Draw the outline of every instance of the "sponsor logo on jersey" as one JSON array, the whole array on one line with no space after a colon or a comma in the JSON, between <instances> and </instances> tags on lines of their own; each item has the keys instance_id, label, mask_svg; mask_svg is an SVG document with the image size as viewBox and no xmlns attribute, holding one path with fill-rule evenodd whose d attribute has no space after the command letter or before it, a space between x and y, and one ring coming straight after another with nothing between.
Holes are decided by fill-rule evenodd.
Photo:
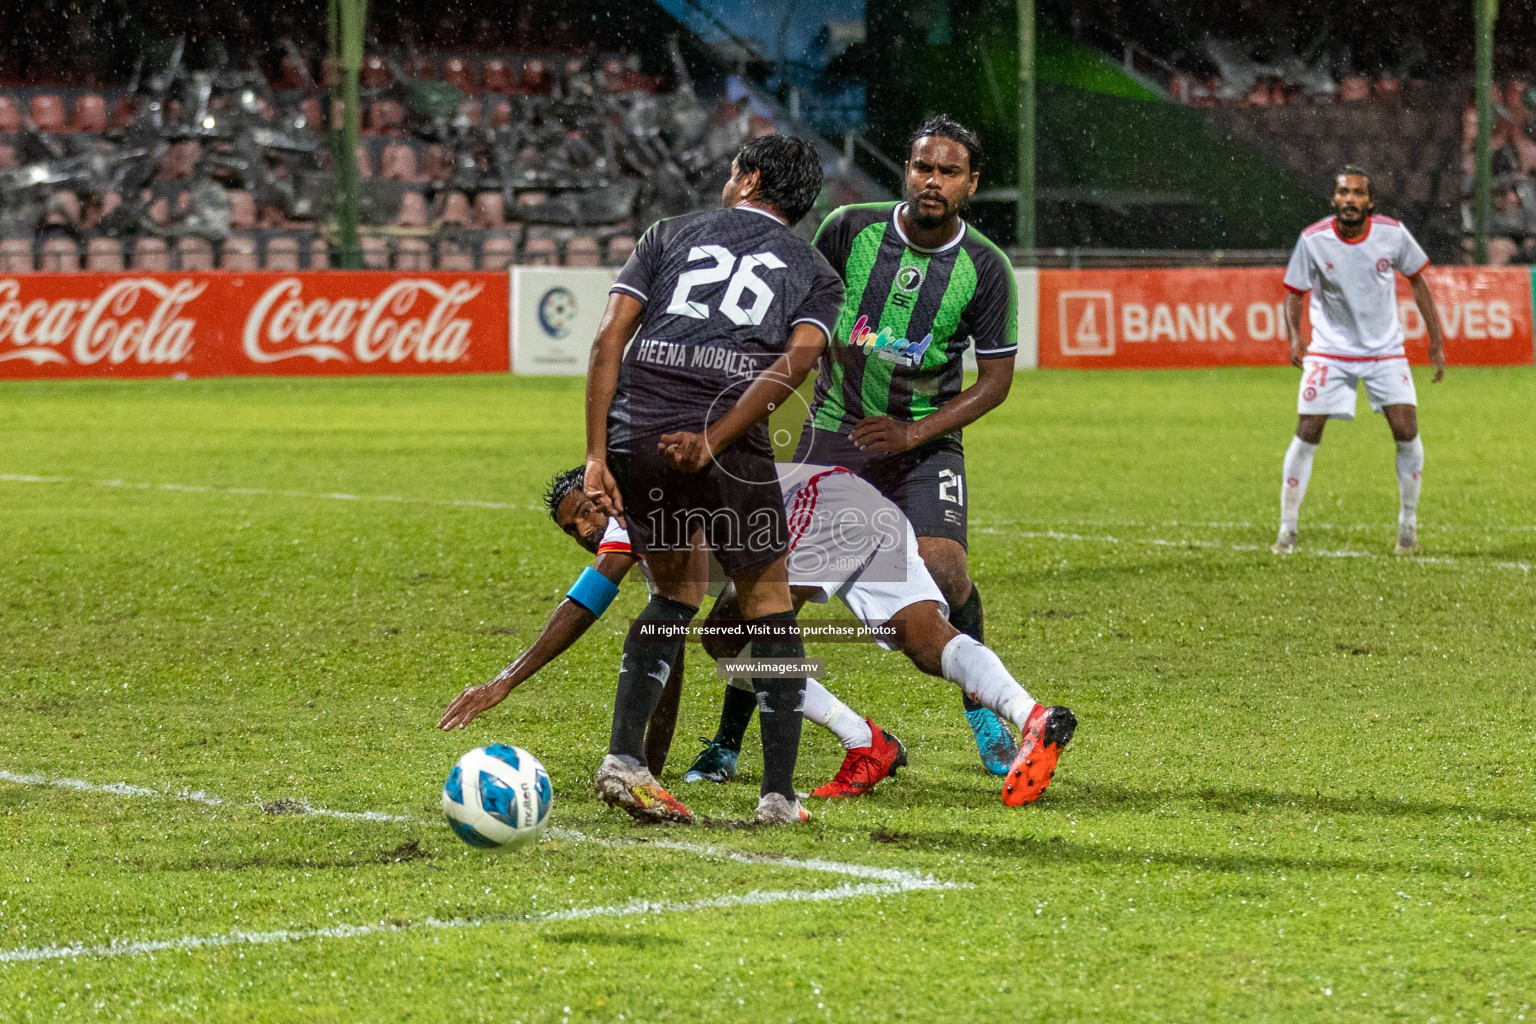
<instances>
[{"instance_id":1,"label":"sponsor logo on jersey","mask_svg":"<svg viewBox=\"0 0 1536 1024\"><path fill-rule=\"evenodd\" d=\"M1389 272L1391 265L1389 259L1385 257L1381 257L1376 262L1375 266L1378 273L1385 273Z\"/></svg>"},{"instance_id":2,"label":"sponsor logo on jersey","mask_svg":"<svg viewBox=\"0 0 1536 1024\"><path fill-rule=\"evenodd\" d=\"M915 293L919 291L924 279L923 270L917 266L908 265L901 267L896 276L896 284L898 288L907 293Z\"/></svg>"},{"instance_id":3,"label":"sponsor logo on jersey","mask_svg":"<svg viewBox=\"0 0 1536 1024\"><path fill-rule=\"evenodd\" d=\"M863 349L866 354L911 368L921 366L925 355L933 340L931 331L919 342L912 342L904 338L896 338L889 328L881 327L878 332L870 332L868 325L868 316L861 316L855 324L850 334L849 345Z\"/></svg>"}]
</instances>

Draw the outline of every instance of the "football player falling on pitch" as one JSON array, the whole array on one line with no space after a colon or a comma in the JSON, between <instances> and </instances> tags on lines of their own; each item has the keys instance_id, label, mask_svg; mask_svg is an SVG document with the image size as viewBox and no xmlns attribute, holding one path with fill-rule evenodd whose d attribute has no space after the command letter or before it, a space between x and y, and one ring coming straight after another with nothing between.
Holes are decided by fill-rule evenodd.
<instances>
[{"instance_id":1,"label":"football player falling on pitch","mask_svg":"<svg viewBox=\"0 0 1536 1024\"><path fill-rule=\"evenodd\" d=\"M836 595L865 625L894 625L894 635L876 643L905 653L919 670L955 682L967 696L1021 729L1038 706L991 650L949 625L944 598L921 562L912 528L896 507L862 479L842 468L783 464L776 467L790 530L789 583L797 614L806 602L821 603ZM650 579L645 561L635 553L623 523L599 511L582 490L582 467L555 476L544 497L554 523L596 559L578 578L531 648L489 682L467 688L450 704L438 724L443 729L462 728L571 646L607 609L625 576L636 567ZM906 752L899 740L850 708L813 679L806 680L805 717L833 732L846 750L844 762L832 781L812 792L819 797L861 796L906 763ZM1002 801L1012 807L1034 801L1046 789L1076 720L1067 708L1054 708L1068 725L1059 745L1037 748L1027 745L1018 753L1019 777L1004 787ZM756 702L750 684L729 686L718 733L707 747L730 750L729 760L699 779L724 783L734 774L736 757ZM646 764L658 775L672 737L682 680L680 656L646 730ZM733 591L725 591L710 612L709 622L740 620L740 610ZM744 644L737 638L705 640L706 653L715 658L735 657Z\"/></svg>"},{"instance_id":2,"label":"football player falling on pitch","mask_svg":"<svg viewBox=\"0 0 1536 1024\"><path fill-rule=\"evenodd\" d=\"M1416 391L1404 349L1405 336L1398 314L1395 273L1406 275L1427 333L1435 384L1444 377L1443 337L1436 304L1422 273L1430 261L1406 227L1395 219L1374 214L1368 175L1358 167L1346 166L1336 176L1332 202L1335 214L1304 229L1294 249L1283 281L1287 289L1286 326L1292 364L1303 371L1298 402L1299 423L1284 458L1279 535L1271 550L1278 555L1296 551L1299 513L1327 419L1354 419L1358 384L1364 385L1372 411L1385 415L1395 441L1400 500L1395 553L1405 556L1419 551L1417 517L1424 457L1416 416ZM1311 346L1302 338L1301 319L1305 297L1310 291Z\"/></svg>"},{"instance_id":3,"label":"football player falling on pitch","mask_svg":"<svg viewBox=\"0 0 1536 1024\"><path fill-rule=\"evenodd\" d=\"M961 431L1006 399L1012 383L1017 342L1017 296L1011 261L961 216L978 185L982 147L976 134L944 114L928 119L912 133L905 168L905 201L849 206L833 211L820 227L814 244L844 279L847 292L818 375L814 399L794 460L844 466L863 476L900 507L915 528L921 556L947 600L954 627L984 643L982 599L967 570L968 485ZM966 697L965 707L983 763L995 775L1007 774L1018 750L998 718ZM1055 729L1043 707L1028 728L1037 743L1050 743ZM974 346L978 379L964 388L963 354Z\"/></svg>"}]
</instances>

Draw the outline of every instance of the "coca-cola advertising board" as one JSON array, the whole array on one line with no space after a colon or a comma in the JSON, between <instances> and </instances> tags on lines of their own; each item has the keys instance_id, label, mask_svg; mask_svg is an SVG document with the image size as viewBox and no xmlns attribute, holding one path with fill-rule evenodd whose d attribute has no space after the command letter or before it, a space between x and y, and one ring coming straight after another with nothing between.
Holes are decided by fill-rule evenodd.
<instances>
[{"instance_id":1,"label":"coca-cola advertising board","mask_svg":"<svg viewBox=\"0 0 1536 1024\"><path fill-rule=\"evenodd\" d=\"M419 374L509 371L509 296L505 273L378 272L217 273L43 274L0 276L0 378Z\"/></svg>"},{"instance_id":2,"label":"coca-cola advertising board","mask_svg":"<svg viewBox=\"0 0 1536 1024\"><path fill-rule=\"evenodd\" d=\"M1047 367L1103 368L1286 364L1288 360L1282 268L1228 269L1039 270L1038 296L1039 366ZM1440 313L1449 363L1463 365L1529 364L1533 362L1532 276L1525 268L1432 267L1424 272ZM1405 329L1407 354L1414 363L1427 363L1428 335L1405 278L1397 277L1398 310ZM1304 311L1303 336L1311 337Z\"/></svg>"}]
</instances>

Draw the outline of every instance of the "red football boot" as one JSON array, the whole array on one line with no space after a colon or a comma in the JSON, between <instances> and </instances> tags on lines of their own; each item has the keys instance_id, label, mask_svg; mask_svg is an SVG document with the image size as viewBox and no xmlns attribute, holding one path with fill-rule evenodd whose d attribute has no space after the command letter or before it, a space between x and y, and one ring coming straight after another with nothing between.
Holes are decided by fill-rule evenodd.
<instances>
[{"instance_id":1,"label":"red football boot","mask_svg":"<svg viewBox=\"0 0 1536 1024\"><path fill-rule=\"evenodd\" d=\"M866 719L873 737L871 745L847 750L844 762L832 781L814 790L811 795L818 797L833 798L856 797L868 792L880 781L895 774L898 769L907 765L907 755L904 747L898 739Z\"/></svg>"},{"instance_id":2,"label":"red football boot","mask_svg":"<svg viewBox=\"0 0 1536 1024\"><path fill-rule=\"evenodd\" d=\"M1037 704L1028 717L1020 739L1019 750L1006 777L1001 796L1002 802L1009 806L1019 806L1036 801L1049 785L1061 752L1072 738L1077 722L1070 709L1064 706L1047 707Z\"/></svg>"}]
</instances>

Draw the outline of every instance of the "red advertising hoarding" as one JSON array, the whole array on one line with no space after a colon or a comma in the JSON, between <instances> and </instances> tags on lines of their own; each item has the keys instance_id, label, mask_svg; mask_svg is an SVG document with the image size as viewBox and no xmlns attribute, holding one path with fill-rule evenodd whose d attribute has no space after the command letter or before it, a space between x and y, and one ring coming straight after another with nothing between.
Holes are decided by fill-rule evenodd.
<instances>
[{"instance_id":1,"label":"red advertising hoarding","mask_svg":"<svg viewBox=\"0 0 1536 1024\"><path fill-rule=\"evenodd\" d=\"M509 294L505 274L352 272L270 273L224 273L34 274L0 277L0 378L147 377L170 376L428 374L509 371Z\"/></svg>"},{"instance_id":2,"label":"red advertising hoarding","mask_svg":"<svg viewBox=\"0 0 1536 1024\"><path fill-rule=\"evenodd\" d=\"M1068 368L1138 368L1284 364L1289 360L1284 321L1285 292L1282 268L1231 269L1089 270L1039 270L1039 366ZM1424 272L1437 302L1445 334L1447 362L1465 365L1529 364L1533 362L1532 276L1525 268L1432 267ZM1398 299L1411 362L1427 362L1428 336L1405 279L1398 277Z\"/></svg>"}]
</instances>

